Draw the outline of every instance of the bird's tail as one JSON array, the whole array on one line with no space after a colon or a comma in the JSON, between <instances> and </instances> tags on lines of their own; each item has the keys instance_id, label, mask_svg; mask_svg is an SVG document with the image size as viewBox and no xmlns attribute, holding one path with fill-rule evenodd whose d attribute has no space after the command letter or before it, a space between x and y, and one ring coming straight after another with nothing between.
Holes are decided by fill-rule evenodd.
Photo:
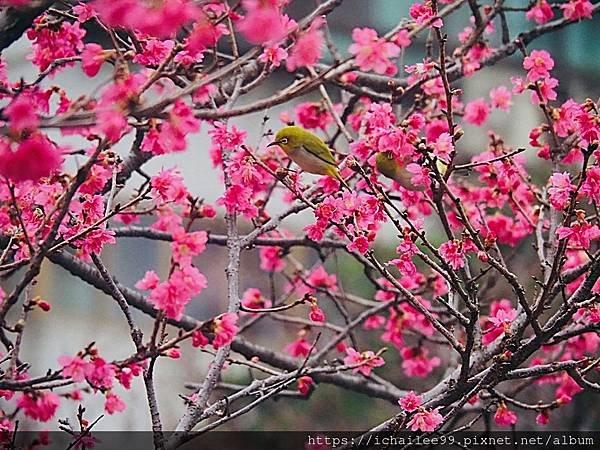
<instances>
[{"instance_id":1,"label":"bird's tail","mask_svg":"<svg viewBox=\"0 0 600 450\"><path fill-rule=\"evenodd\" d=\"M340 182L341 186L342 187L347 189L350 191L352 190L343 177L340 173L338 169L337 168L332 172L332 176L334 177Z\"/></svg>"}]
</instances>

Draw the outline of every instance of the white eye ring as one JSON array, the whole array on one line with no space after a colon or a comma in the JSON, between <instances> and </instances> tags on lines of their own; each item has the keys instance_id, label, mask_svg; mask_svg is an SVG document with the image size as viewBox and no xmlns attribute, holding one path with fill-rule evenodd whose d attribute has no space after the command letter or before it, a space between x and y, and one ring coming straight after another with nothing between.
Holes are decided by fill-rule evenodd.
<instances>
[{"instance_id":1,"label":"white eye ring","mask_svg":"<svg viewBox=\"0 0 600 450\"><path fill-rule=\"evenodd\" d=\"M288 143L288 139L286 138L282 138L280 142L285 145L286 144Z\"/></svg>"}]
</instances>

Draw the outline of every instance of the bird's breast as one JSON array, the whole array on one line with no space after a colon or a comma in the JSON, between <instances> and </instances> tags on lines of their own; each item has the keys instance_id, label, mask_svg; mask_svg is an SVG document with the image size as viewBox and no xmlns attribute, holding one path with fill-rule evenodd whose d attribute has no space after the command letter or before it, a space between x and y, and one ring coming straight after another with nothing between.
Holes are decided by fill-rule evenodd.
<instances>
[{"instance_id":1,"label":"bird's breast","mask_svg":"<svg viewBox=\"0 0 600 450\"><path fill-rule=\"evenodd\" d=\"M325 162L303 148L301 147L296 147L294 148L290 148L287 152L288 156L303 170L310 173L322 175L329 175L330 165Z\"/></svg>"}]
</instances>

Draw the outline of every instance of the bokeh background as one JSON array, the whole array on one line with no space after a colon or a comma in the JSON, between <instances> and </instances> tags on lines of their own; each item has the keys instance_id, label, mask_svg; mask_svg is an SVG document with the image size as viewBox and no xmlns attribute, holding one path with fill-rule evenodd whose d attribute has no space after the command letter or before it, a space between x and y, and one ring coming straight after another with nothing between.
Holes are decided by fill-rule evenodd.
<instances>
[{"instance_id":1,"label":"bokeh background","mask_svg":"<svg viewBox=\"0 0 600 450\"><path fill-rule=\"evenodd\" d=\"M53 304L51 315L34 312L24 335L23 359L34 364L31 375L38 375L57 365L56 357L64 354L73 355L93 340L106 360L126 357L134 351L123 317L113 300L71 276L47 261L34 291ZM229 424L230 429L257 430L362 430L380 422L397 412L397 408L387 402L326 385L320 385L309 401L285 398L270 402ZM597 35L600 19L594 18L538 39L530 47L549 49L556 62L554 76L560 80L559 100L597 98L600 54ZM463 125L466 133L459 146L461 159L485 151L488 128L500 134L510 146L527 146L529 130L543 121L540 112L525 95L514 97L510 114L495 109L484 128ZM155 378L159 405L166 430L172 428L185 409L178 394L190 394L183 384L202 380L210 358L184 345L181 360L160 359ZM335 41L344 52L350 43L351 30L356 26L370 26L383 33L408 16L409 0L345 0L342 6L329 16L329 25ZM203 124L201 132L189 138L189 151L156 158L145 166L145 172L153 174L164 167L178 166L191 192L213 203L222 193L217 172L210 166L208 124ZM151 267L165 277L169 264L168 244L122 238L117 245L106 248L102 257L122 283L131 286ZM202 320L225 311L225 250L211 247L194 262L209 278L209 287L187 307L187 313ZM126 412L103 418L96 430L150 430L150 420L142 380L138 378L129 392L117 387L116 392L127 404ZM520 56L516 55L457 83L464 89L464 101L487 96L491 88L501 84L510 88L510 75L522 75ZM597 394L583 394L553 416L552 430L600 429L600 411ZM320 100L317 96L308 96L288 104L230 121L247 132L249 145L264 145L265 139L260 133L263 117L268 115L267 130L280 127L279 115L301 101ZM73 97L94 92L110 81L111 72L106 70L91 80L73 67L44 82L44 86L60 85ZM298 328L263 319L249 335L262 345L281 351L293 339ZM337 265L331 260L325 264L329 271L336 271L345 290L371 298L374 292L356 264L340 255ZM387 364L377 371L402 388L420 390L434 385L445 372L442 366L427 380L407 379L402 373L397 352L392 348L385 354ZM11 80L35 78L36 72L28 60L29 42L25 36L4 52ZM268 292L269 276L259 270L257 252L248 250L243 257L242 289L256 287ZM525 280L536 263L530 241L525 241L514 251L518 256L511 261ZM280 74L240 101L244 102L272 94L291 80L291 75ZM445 21L451 47L456 44L456 36L469 22L465 10ZM423 57L425 43L423 36L406 50L402 58L405 65L417 62ZM507 13L512 36L535 25L525 21L524 13ZM224 374L224 380L233 383L246 383L250 375L247 369L232 367ZM392 254L395 247L391 228L379 238L376 250L382 254ZM542 177L549 168L540 165L533 148L524 152L534 177ZM85 395L88 419L103 413L102 398ZM76 405L65 399L55 418L68 418L75 424ZM301 18L313 6L313 2L296 0L290 9L292 17ZM304 213L290 219L284 225L291 230L298 230L311 220L311 213ZM295 250L293 255L309 267L318 260L315 252ZM197 229L222 230L222 221L198 222ZM59 137L74 148L85 148L86 143L71 137ZM520 419L519 428L536 428L532 415ZM20 429L48 428L48 424L20 422ZM148 318L134 312L135 318L147 331L152 324ZM88 41L102 40L97 30L88 27ZM498 299L511 294L499 288L490 293ZM375 350L383 346L375 332L371 345ZM529 388L551 397L551 391L539 386ZM507 0L506 4L523 7L525 0ZM12 281L1 280L4 290L10 289ZM273 203L275 210L285 207L282 201ZM125 154L128 145L121 145L116 149ZM282 289L283 283L276 279L276 289ZM334 309L326 311L334 318ZM134 187L142 179L134 179Z\"/></svg>"}]
</instances>

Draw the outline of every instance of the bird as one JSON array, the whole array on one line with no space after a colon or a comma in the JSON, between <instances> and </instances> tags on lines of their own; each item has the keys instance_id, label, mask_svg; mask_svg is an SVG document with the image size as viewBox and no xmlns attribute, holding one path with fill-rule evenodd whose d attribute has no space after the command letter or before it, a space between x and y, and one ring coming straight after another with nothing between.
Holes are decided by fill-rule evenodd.
<instances>
[{"instance_id":1,"label":"bird","mask_svg":"<svg viewBox=\"0 0 600 450\"><path fill-rule=\"evenodd\" d=\"M406 166L400 163L388 152L381 152L376 155L375 160L377 169L381 174L390 179L395 181L403 187L412 191L423 191L426 187L419 185L415 185L412 181L412 175L406 168Z\"/></svg>"},{"instance_id":2,"label":"bird","mask_svg":"<svg viewBox=\"0 0 600 450\"><path fill-rule=\"evenodd\" d=\"M330 176L336 178L345 188L350 189L344 178L340 174L336 160L330 148L321 138L309 131L299 126L291 125L281 129L276 133L275 140L267 145L267 147L275 146L279 146L293 162L297 164L303 171L313 174Z\"/></svg>"},{"instance_id":3,"label":"bird","mask_svg":"<svg viewBox=\"0 0 600 450\"><path fill-rule=\"evenodd\" d=\"M407 161L399 162L390 152L381 152L376 154L375 158L376 168L381 174L390 179L395 181L407 190L423 192L427 187L421 184L417 185L412 181L413 174L407 170L406 166L410 163ZM436 164L437 170L443 177L448 169L448 163L437 158L435 162Z\"/></svg>"}]
</instances>

